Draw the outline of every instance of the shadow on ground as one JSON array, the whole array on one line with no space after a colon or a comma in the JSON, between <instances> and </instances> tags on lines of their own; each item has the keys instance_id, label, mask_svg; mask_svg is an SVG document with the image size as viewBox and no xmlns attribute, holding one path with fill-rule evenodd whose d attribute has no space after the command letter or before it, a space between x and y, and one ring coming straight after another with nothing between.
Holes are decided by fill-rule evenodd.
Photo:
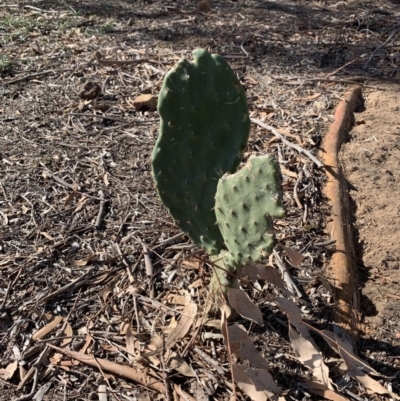
<instances>
[{"instance_id":1,"label":"shadow on ground","mask_svg":"<svg viewBox=\"0 0 400 401\"><path fill-rule=\"evenodd\" d=\"M88 23L99 23L89 20L94 16L104 18L104 24L110 17L121 21L121 26L109 26L107 34L115 36L117 41L123 40L124 46L138 47L138 43L152 43L155 39L162 47L170 47L176 50L185 50L201 46L219 53L236 53L242 57L248 52L252 58L260 58L272 66L278 64L285 67L292 73L305 68L318 72L331 73L339 68L342 76L349 74L366 77L395 79L398 75L396 63L391 63L390 52L380 52L368 61L368 57L386 39L395 21L396 11L394 7L384 6L367 8L361 2L346 6L346 11L332 6L337 2L327 2L328 6L319 6L310 2L278 3L270 1L243 1L239 2L223 1L217 2L210 13L201 12L195 2L156 1L66 1L62 3L45 0L34 2L35 6L41 9L69 10L88 18ZM377 63L381 63L387 58L388 67L377 69ZM369 31L371 35L365 35L365 31Z\"/></svg>"}]
</instances>

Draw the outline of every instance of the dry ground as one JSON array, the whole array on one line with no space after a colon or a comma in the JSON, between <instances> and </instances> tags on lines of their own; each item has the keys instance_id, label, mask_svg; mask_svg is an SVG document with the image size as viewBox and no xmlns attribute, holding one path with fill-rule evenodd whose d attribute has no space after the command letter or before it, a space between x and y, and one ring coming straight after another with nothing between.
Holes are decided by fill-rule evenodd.
<instances>
[{"instance_id":1,"label":"dry ground","mask_svg":"<svg viewBox=\"0 0 400 401\"><path fill-rule=\"evenodd\" d=\"M214 1L209 12L188 1L36 1L0 4L0 295L0 389L0 399L73 400L102 399L98 391L104 383L110 400L162 398L157 392L86 363L75 364L71 358L52 353L46 345L51 343L126 366L168 385L170 397L179 397L179 387L197 399L230 400L233 393L229 359L217 322L219 315L209 313L209 322L198 318L207 315L210 269L206 256L181 234L157 199L151 175L150 156L157 134L159 120L156 111L137 112L132 103L136 96L147 92L157 95L165 72L181 57L189 57L193 48L202 47L225 56L239 76L246 91L252 116L278 128L289 139L316 154L332 119L334 107L348 86L358 82L368 92L379 92L399 81L400 9L397 1ZM280 162L284 180L285 219L276 221L277 254L270 263L277 268L280 258L298 284L302 297L297 300L305 320L319 329L331 329L330 312L335 305L323 276L323 267L334 248L324 230L328 209L320 191L326 176L309 159L279 142L271 133L253 126L247 154L272 152ZM367 288L361 311L369 320L370 330L361 331L357 350L382 376L379 381L400 394L400 362L397 279L398 257L387 253L384 240L376 245L357 221L360 239L390 267L390 275L362 274L361 285ZM279 290L261 281L254 286L243 283L243 287L262 310L265 324L262 328L239 319L271 368L271 374L290 400L319 399L303 381L311 374L295 357L288 337L288 320L271 299ZM379 169L394 141L376 136L362 147L368 149L357 159L358 171L389 181L377 189L385 200L396 196L396 161L382 173L363 170L374 156L383 155L374 168ZM137 356L150 353L162 338L167 342L189 297L197 307L198 324L170 347L176 354L177 366L157 355L138 360ZM388 399L385 395L370 395L348 374L341 370L340 358L315 336L329 364L338 392L349 399L364 400ZM390 295L381 290L381 301L391 301L389 308L379 309L376 296L367 291L392 283ZM88 81L98 85L102 91L93 99L82 99L82 85ZM374 224L379 223L382 207L373 199L364 203ZM294 266L284 247L298 251L306 257L299 267ZM51 333L39 331L56 317L64 318ZM100 60L132 61L128 63L103 64ZM359 248L360 266L369 264ZM147 276L145 262L151 262L153 274ZM385 108L371 101L366 107ZM396 229L389 240L396 245ZM362 176L367 191L371 182ZM399 111L394 104L388 115ZM389 216L393 223L399 211ZM379 153L367 147L379 146ZM238 399L247 398L238 390ZM93 56L98 51L102 59Z\"/></svg>"}]
</instances>

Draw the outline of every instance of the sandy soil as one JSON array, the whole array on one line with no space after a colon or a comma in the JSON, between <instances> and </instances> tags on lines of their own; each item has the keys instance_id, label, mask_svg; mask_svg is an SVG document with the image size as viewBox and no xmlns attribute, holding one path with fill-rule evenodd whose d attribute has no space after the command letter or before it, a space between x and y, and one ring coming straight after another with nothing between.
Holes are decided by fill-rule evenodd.
<instances>
[{"instance_id":1,"label":"sandy soil","mask_svg":"<svg viewBox=\"0 0 400 401\"><path fill-rule=\"evenodd\" d=\"M349 136L349 142L342 147L341 159L350 188L350 195L353 203L355 222L355 234L358 238L359 280L365 336L369 339L364 350L367 354L370 347L374 346L376 353L370 355L372 360L379 360L379 356L390 352L394 363L399 354L400 336L400 297L399 288L400 274L399 270L400 262L399 234L400 228L400 189L399 185L400 165L400 85L385 85L386 91L365 91L365 111L355 114L355 125Z\"/></svg>"}]
</instances>

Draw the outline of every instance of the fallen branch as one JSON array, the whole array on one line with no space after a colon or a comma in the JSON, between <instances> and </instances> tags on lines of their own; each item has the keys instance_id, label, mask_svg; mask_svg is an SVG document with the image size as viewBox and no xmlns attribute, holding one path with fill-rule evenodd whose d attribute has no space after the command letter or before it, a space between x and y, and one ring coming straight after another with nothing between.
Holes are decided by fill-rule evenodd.
<instances>
[{"instance_id":1,"label":"fallen branch","mask_svg":"<svg viewBox=\"0 0 400 401\"><path fill-rule=\"evenodd\" d=\"M110 372L122 377L126 378L165 395L166 391L165 387L162 381L151 377L146 371L140 371L126 365L119 364L103 359L97 358L74 351L57 347L49 343L48 346L59 352L84 364L97 368L101 368L102 370Z\"/></svg>"},{"instance_id":2,"label":"fallen branch","mask_svg":"<svg viewBox=\"0 0 400 401\"><path fill-rule=\"evenodd\" d=\"M273 127L264 123L259 120L252 118L251 117L251 121L256 124L265 129L270 131L284 143L288 146L296 150L300 153L305 155L316 164L318 168L324 167L324 164L315 157L312 153L298 145L294 144L289 141Z\"/></svg>"},{"instance_id":3,"label":"fallen branch","mask_svg":"<svg viewBox=\"0 0 400 401\"><path fill-rule=\"evenodd\" d=\"M166 389L163 382L150 376L146 371L141 371L129 366L115 363L105 359L95 358L92 356L86 355L79 352L69 350L64 348L60 348L50 344L48 346L61 353L87 365L104 370L133 381L158 392L166 396ZM178 395L180 400L196 401L194 398L174 384L174 388Z\"/></svg>"},{"instance_id":4,"label":"fallen branch","mask_svg":"<svg viewBox=\"0 0 400 401\"><path fill-rule=\"evenodd\" d=\"M335 249L327 267L326 274L333 289L336 303L333 313L332 320L344 328L349 329L354 339L358 336L359 322L359 316L357 312L359 308L359 297L355 267L354 242L351 221L352 213L348 195L347 182L340 164L339 153L346 134L351 127L353 119L353 113L363 101L362 91L360 87L355 87L344 94L344 98L338 105L335 112L334 121L331 125L323 143L323 149L320 153L326 166L327 181L324 190L330 210L330 216L327 226L327 230L331 235L330 239L335 241Z\"/></svg>"}]
</instances>

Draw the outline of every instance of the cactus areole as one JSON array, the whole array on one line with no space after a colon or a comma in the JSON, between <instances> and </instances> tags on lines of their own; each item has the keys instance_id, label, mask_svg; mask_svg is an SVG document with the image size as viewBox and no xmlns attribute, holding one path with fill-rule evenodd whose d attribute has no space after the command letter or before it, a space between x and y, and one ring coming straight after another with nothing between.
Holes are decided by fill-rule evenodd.
<instances>
[{"instance_id":1,"label":"cactus areole","mask_svg":"<svg viewBox=\"0 0 400 401\"><path fill-rule=\"evenodd\" d=\"M215 206L215 196L219 179L225 174L235 172L241 161L249 137L250 121L245 93L235 74L225 60L217 55L212 55L200 48L193 51L194 61L181 60L166 74L158 100L158 109L161 119L159 136L152 154L153 175L160 198L178 226L196 243L202 247L210 254L216 254L225 248L224 241L216 221Z\"/></svg>"}]
</instances>

